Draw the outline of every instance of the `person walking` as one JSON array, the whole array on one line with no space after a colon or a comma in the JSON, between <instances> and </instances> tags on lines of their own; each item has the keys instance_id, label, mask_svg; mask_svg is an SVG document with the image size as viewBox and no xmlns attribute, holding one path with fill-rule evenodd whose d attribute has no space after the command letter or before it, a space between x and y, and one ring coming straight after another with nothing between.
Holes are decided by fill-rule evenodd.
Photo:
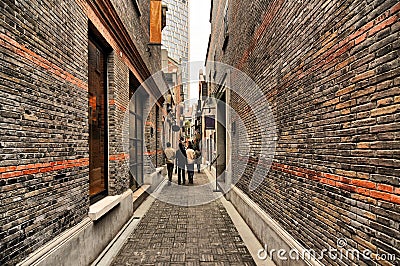
<instances>
[{"instance_id":1,"label":"person walking","mask_svg":"<svg viewBox=\"0 0 400 266\"><path fill-rule=\"evenodd\" d=\"M185 169L187 162L187 156L185 148L183 144L183 138L181 138L181 140L179 144L179 148L176 153L176 160L178 176L178 184L180 185L182 184L180 183L185 184Z\"/></svg>"},{"instance_id":2,"label":"person walking","mask_svg":"<svg viewBox=\"0 0 400 266\"><path fill-rule=\"evenodd\" d=\"M186 150L187 158L187 166L188 178L189 184L193 184L194 171L195 155L195 151L193 150L193 146L192 142L189 142L188 149Z\"/></svg>"},{"instance_id":3,"label":"person walking","mask_svg":"<svg viewBox=\"0 0 400 266\"><path fill-rule=\"evenodd\" d=\"M174 162L176 155L176 154L175 150L171 147L171 143L169 142L168 141L166 145L167 147L164 152L166 158L168 177L168 185L171 185L172 180L172 176L174 167Z\"/></svg>"},{"instance_id":4,"label":"person walking","mask_svg":"<svg viewBox=\"0 0 400 266\"><path fill-rule=\"evenodd\" d=\"M200 140L197 139L194 143L194 148L193 148L195 152L195 162L197 165L197 172L200 173L201 161L202 161L201 152Z\"/></svg>"}]
</instances>

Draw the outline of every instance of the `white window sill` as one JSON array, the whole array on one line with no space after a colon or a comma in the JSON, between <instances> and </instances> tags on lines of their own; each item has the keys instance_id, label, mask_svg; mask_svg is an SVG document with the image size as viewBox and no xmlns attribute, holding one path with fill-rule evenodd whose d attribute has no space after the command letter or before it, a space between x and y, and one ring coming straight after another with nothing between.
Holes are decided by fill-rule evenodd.
<instances>
[{"instance_id":1,"label":"white window sill","mask_svg":"<svg viewBox=\"0 0 400 266\"><path fill-rule=\"evenodd\" d=\"M121 195L116 195L118 196L108 196L90 206L88 215L91 220L95 221L99 219L111 210L121 202Z\"/></svg>"}]
</instances>

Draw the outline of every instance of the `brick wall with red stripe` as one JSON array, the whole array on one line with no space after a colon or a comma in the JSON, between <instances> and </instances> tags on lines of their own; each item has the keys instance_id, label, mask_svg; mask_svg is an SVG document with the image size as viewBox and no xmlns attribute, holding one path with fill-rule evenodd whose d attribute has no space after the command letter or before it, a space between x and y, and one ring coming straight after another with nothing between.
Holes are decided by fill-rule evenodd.
<instances>
[{"instance_id":1,"label":"brick wall with red stripe","mask_svg":"<svg viewBox=\"0 0 400 266\"><path fill-rule=\"evenodd\" d=\"M259 165L260 145L260 134L258 124L263 128L268 128L268 121L259 121L253 112L262 112L261 109L250 110L244 99L234 93L230 104L239 114L247 128L237 128L232 144L234 174L240 167L247 166L237 186L246 193L304 246L319 251L329 246L336 248L337 238L346 238L349 247L363 251L368 248L375 254L394 254L400 259L400 236L399 232L400 212L400 87L400 19L400 4L396 1L295 1L274 0L270 1L247 1L229 0L229 39L224 49L223 20L225 1L214 1L212 20L212 36L208 53L208 60L215 59L238 68L253 79L265 95L258 106L268 101L276 123L278 136L277 145L271 169L267 172L267 166ZM327 265L387 265L399 263L395 262L339 259L334 261L325 255L323 262ZM250 191L248 187L256 165L262 168L263 183L254 191ZM241 143L248 143L252 152L250 158L240 156ZM251 95L247 88L234 87L244 94ZM216 82L225 74L217 70ZM207 77L213 71L211 62L208 66ZM230 84L240 84L232 75ZM249 133L249 142L245 137L244 131Z\"/></svg>"},{"instance_id":2,"label":"brick wall with red stripe","mask_svg":"<svg viewBox=\"0 0 400 266\"><path fill-rule=\"evenodd\" d=\"M0 240L1 246L0 265L14 265L23 258L66 229L72 227L86 217L89 209L88 156L88 100L87 75L88 19L73 1L66 5L57 5L48 0L38 6L29 1L1 1L0 36L0 198Z\"/></svg>"},{"instance_id":3,"label":"brick wall with red stripe","mask_svg":"<svg viewBox=\"0 0 400 266\"><path fill-rule=\"evenodd\" d=\"M128 143L123 143L127 127L124 121L129 100L129 71L139 74L133 70L133 64L124 52L126 45L119 43L101 22L85 0L67 1L1 1L0 36L0 242L0 265L15 265L61 233L77 224L89 215L89 157L88 92L88 29L90 20L111 48L107 64L108 80L109 164L108 195L120 194L129 189L130 183L127 164L129 157L127 149ZM112 4L138 48L139 53L150 72L156 72L160 67L160 47L152 47L151 56L146 51L148 40L148 17L149 2L138 3L143 14L139 16L131 1L113 1Z\"/></svg>"}]
</instances>

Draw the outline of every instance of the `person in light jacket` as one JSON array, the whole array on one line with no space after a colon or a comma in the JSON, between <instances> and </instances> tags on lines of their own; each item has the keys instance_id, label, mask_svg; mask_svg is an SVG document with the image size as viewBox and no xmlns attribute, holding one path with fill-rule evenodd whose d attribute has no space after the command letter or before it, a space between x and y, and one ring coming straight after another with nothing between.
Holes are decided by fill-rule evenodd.
<instances>
[{"instance_id":1,"label":"person in light jacket","mask_svg":"<svg viewBox=\"0 0 400 266\"><path fill-rule=\"evenodd\" d=\"M171 143L169 142L168 141L166 145L167 147L164 152L166 160L167 165L168 177L168 185L171 185L172 180L172 176L173 172L175 158L176 154L175 150L171 147Z\"/></svg>"},{"instance_id":2,"label":"person in light jacket","mask_svg":"<svg viewBox=\"0 0 400 266\"><path fill-rule=\"evenodd\" d=\"M196 139L198 140L195 140L193 145L193 149L195 152L195 164L197 164L197 172L200 173L201 161L202 161L201 152L200 140Z\"/></svg>"},{"instance_id":3,"label":"person in light jacket","mask_svg":"<svg viewBox=\"0 0 400 266\"><path fill-rule=\"evenodd\" d=\"M195 151L193 150L193 146L192 142L189 142L188 147L187 151L186 149L187 161L187 166L188 178L189 184L193 184L194 171L195 155Z\"/></svg>"}]
</instances>

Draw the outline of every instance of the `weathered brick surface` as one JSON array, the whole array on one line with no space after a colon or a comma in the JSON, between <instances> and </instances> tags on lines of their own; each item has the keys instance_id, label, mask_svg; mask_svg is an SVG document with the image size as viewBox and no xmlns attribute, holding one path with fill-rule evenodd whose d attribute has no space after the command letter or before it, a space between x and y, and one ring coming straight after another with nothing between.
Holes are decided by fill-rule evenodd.
<instances>
[{"instance_id":1,"label":"weathered brick surface","mask_svg":"<svg viewBox=\"0 0 400 266\"><path fill-rule=\"evenodd\" d=\"M86 1L18 1L0 0L0 198L1 202L0 219L0 265L14 265L67 229L75 225L88 215L89 203L89 167L88 84L88 49L89 21L92 21L112 49L108 57L107 67L108 71L109 169L108 195L120 194L130 188L127 164L128 155L121 140L128 130L122 126L129 98L129 71L143 73L133 71L133 62L129 62L126 52L126 44L121 44L119 39L114 37L101 22ZM138 50L147 70L152 73L160 69L160 47L151 47L151 58L145 50L148 41L149 1L140 2L141 16L139 17L130 0L112 2ZM144 81L148 76L141 76L137 78Z\"/></svg>"},{"instance_id":2,"label":"weathered brick surface","mask_svg":"<svg viewBox=\"0 0 400 266\"><path fill-rule=\"evenodd\" d=\"M87 37L87 19L76 4L55 4L49 0L41 5L29 2L1 1L0 40L1 54L0 69L0 133L1 143L0 147L1 223L1 247L0 264L14 264L67 228L76 224L87 215L89 206L88 185L88 143L87 94Z\"/></svg>"},{"instance_id":3,"label":"weathered brick surface","mask_svg":"<svg viewBox=\"0 0 400 266\"><path fill-rule=\"evenodd\" d=\"M399 42L400 32L400 4L396 1L257 1L229 0L229 39L224 49L223 18L225 1L213 0L212 36L207 60L217 60L233 66L247 74L259 85L265 96L273 112L278 132L278 141L273 164L260 187L251 193L248 188L250 178L258 161L260 137L254 116L240 97L233 94L230 104L240 115L250 136L250 148L255 154L246 162L235 153L233 159L234 172L241 164L248 164L245 173L237 185L306 247L321 250L329 245L336 248L336 240L341 237L347 239L348 247L360 250L367 248L378 254L394 253L400 259L399 236L400 200L399 188L400 184L399 108L398 104L400 77ZM383 264L384 262L333 260L325 256L323 262L329 265L348 265ZM213 79L214 63L208 63L207 77L218 82L225 73L217 68L217 76ZM242 128L237 128L237 138L232 143L232 151L240 150L240 143L246 142L241 133ZM252 93L245 88L236 87L242 94L251 97ZM232 75L231 84L239 84ZM253 112L260 112L261 107L257 105ZM268 121L258 121L265 128Z\"/></svg>"},{"instance_id":4,"label":"weathered brick surface","mask_svg":"<svg viewBox=\"0 0 400 266\"><path fill-rule=\"evenodd\" d=\"M116 0L112 0L113 5L118 13L131 38L133 39L142 59L143 59L149 69L151 73L155 73L160 70L161 66L161 55L159 46L148 46L149 40L149 28L150 18L149 14L150 6L150 1L137 1L140 12L140 16L134 7L133 1L123 0L124 1ZM151 53L147 52L148 47Z\"/></svg>"},{"instance_id":5,"label":"weathered brick surface","mask_svg":"<svg viewBox=\"0 0 400 266\"><path fill-rule=\"evenodd\" d=\"M109 111L108 115L109 123L109 152L110 156L109 160L110 170L109 188L109 194L114 195L120 194L126 190L130 183L129 174L128 154L129 150L128 131L126 127L127 123L126 119L128 118L127 109L129 102L129 74L129 69L121 59L114 51L108 58L109 62L109 89L108 93L109 101Z\"/></svg>"},{"instance_id":6,"label":"weathered brick surface","mask_svg":"<svg viewBox=\"0 0 400 266\"><path fill-rule=\"evenodd\" d=\"M162 166L164 163L163 149L162 140L162 117L163 115L162 110L159 106L157 111L156 105L153 105L148 113L144 134L146 147L145 154L147 157L145 160L147 174L150 174L155 171L155 168Z\"/></svg>"}]
</instances>

